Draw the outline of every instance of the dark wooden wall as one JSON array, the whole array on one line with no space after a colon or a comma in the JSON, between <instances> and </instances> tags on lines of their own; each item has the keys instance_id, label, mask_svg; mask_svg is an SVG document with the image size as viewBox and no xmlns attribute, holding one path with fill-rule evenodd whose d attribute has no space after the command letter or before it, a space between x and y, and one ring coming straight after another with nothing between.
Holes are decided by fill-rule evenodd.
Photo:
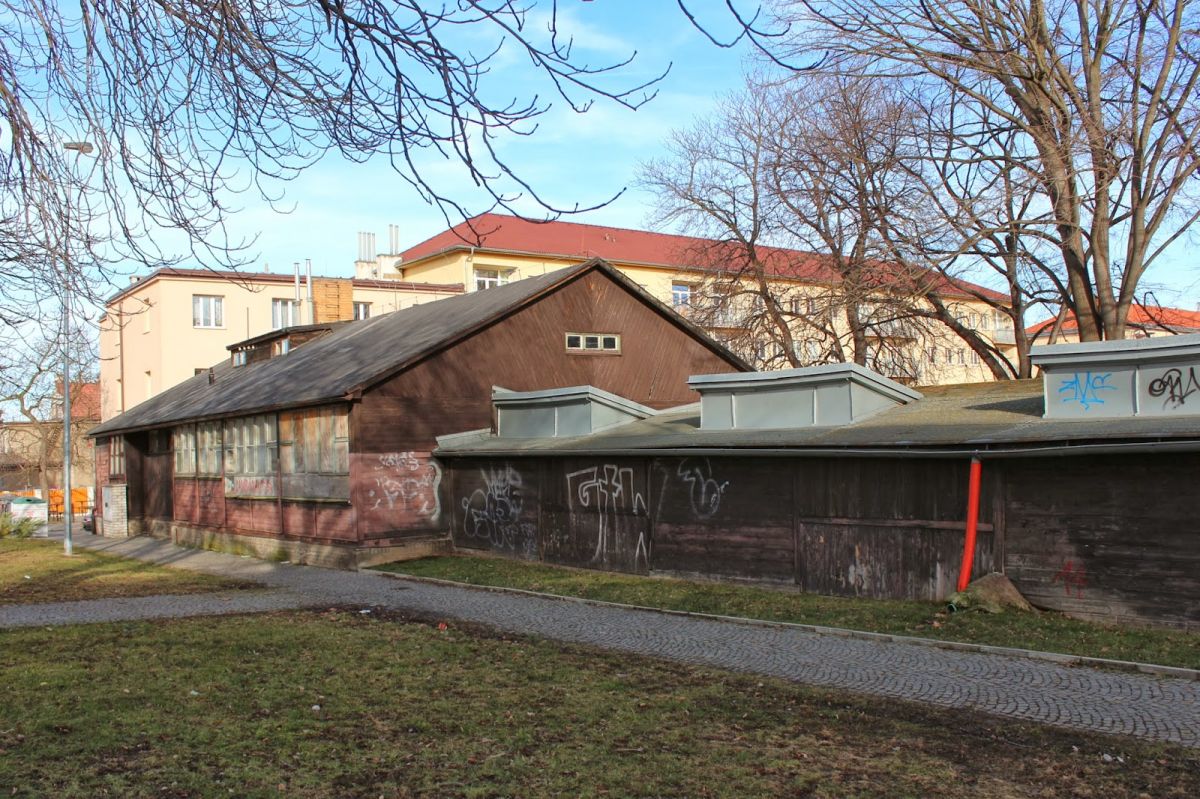
<instances>
[{"instance_id":1,"label":"dark wooden wall","mask_svg":"<svg viewBox=\"0 0 1200 799\"><path fill-rule=\"evenodd\" d=\"M639 573L651 570L786 582L820 594L940 600L953 591L961 561L969 462L955 460L723 458L597 458L455 459L448 462L453 536L456 546L560 564ZM976 560L977 574L993 569L993 484L985 483Z\"/></svg>"},{"instance_id":2,"label":"dark wooden wall","mask_svg":"<svg viewBox=\"0 0 1200 799\"><path fill-rule=\"evenodd\" d=\"M431 458L436 436L492 426L491 393L493 385L520 391L589 384L652 407L667 408L699 399L687 386L687 378L694 374L736 371L732 365L601 272L590 272L472 337L367 391L351 412L351 482L360 538L370 540L445 529L450 519L439 465ZM566 353L564 336L568 332L602 332L622 335L620 355Z\"/></svg>"},{"instance_id":3,"label":"dark wooden wall","mask_svg":"<svg viewBox=\"0 0 1200 799\"><path fill-rule=\"evenodd\" d=\"M1035 605L1102 620L1147 619L1195 627L1200 621L1200 454L1132 454L1011 461L1003 462L1005 481L1006 573Z\"/></svg>"}]
</instances>

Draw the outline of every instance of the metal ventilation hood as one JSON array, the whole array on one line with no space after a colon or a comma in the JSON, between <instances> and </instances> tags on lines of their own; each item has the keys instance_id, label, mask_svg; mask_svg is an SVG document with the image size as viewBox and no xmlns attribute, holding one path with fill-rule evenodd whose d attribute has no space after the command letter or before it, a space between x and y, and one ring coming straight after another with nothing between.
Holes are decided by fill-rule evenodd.
<instances>
[{"instance_id":1,"label":"metal ventilation hood","mask_svg":"<svg viewBox=\"0 0 1200 799\"><path fill-rule=\"evenodd\" d=\"M922 398L920 393L857 364L845 363L769 372L699 375L689 378L689 386L701 395L701 429L778 429L842 425L858 421L890 408Z\"/></svg>"}]
</instances>

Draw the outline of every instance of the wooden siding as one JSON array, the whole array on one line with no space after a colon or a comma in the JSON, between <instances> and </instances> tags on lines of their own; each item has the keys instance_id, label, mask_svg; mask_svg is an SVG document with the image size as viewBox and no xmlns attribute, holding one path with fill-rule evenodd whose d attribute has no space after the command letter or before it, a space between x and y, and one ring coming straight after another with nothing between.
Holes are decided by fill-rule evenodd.
<instances>
[{"instance_id":1,"label":"wooden siding","mask_svg":"<svg viewBox=\"0 0 1200 799\"><path fill-rule=\"evenodd\" d=\"M1166 454L1159 456L1133 455L1015 461L1005 463L1006 573L1033 604L1101 620L1150 619L1191 626L1200 625L1200 494L1197 490L1200 454Z\"/></svg>"},{"instance_id":2,"label":"wooden siding","mask_svg":"<svg viewBox=\"0 0 1200 799\"><path fill-rule=\"evenodd\" d=\"M788 582L817 593L936 600L952 594L962 556L968 461L930 461L706 457L589 459L547 457L522 459L456 459L448 464L455 545L552 563L634 573L654 571ZM993 568L990 488L984 499L975 570L981 574Z\"/></svg>"},{"instance_id":3,"label":"wooden siding","mask_svg":"<svg viewBox=\"0 0 1200 799\"><path fill-rule=\"evenodd\" d=\"M351 492L358 513L358 533L363 540L446 529L451 522L440 468L430 455L438 435L492 427L491 390L495 386L521 391L588 384L655 408L671 407L698 399L685 383L691 374L734 371L729 363L600 272L590 272L531 305L503 319L480 333L367 391L351 410ZM599 332L620 334L623 349L619 355L567 354L565 332Z\"/></svg>"}]
</instances>

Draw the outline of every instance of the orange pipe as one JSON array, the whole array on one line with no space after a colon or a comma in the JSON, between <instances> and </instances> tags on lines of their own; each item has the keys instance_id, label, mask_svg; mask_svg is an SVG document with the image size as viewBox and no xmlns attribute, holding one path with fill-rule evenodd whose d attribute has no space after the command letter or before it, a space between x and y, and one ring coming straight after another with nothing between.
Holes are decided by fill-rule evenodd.
<instances>
[{"instance_id":1,"label":"orange pipe","mask_svg":"<svg viewBox=\"0 0 1200 799\"><path fill-rule=\"evenodd\" d=\"M969 477L968 506L967 510L966 529L963 554L957 585L957 591L964 591L971 580L977 532L981 477L981 460L977 457L973 457L970 464Z\"/></svg>"}]
</instances>

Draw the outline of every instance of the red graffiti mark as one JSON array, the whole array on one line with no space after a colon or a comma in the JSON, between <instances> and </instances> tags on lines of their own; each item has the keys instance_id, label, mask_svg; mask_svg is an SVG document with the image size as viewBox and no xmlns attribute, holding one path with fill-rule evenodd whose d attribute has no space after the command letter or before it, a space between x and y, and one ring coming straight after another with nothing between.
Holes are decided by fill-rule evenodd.
<instances>
[{"instance_id":1,"label":"red graffiti mark","mask_svg":"<svg viewBox=\"0 0 1200 799\"><path fill-rule=\"evenodd\" d=\"M1075 588L1075 595L1078 599L1083 597L1083 591L1087 584L1086 571L1083 564L1076 566L1073 561L1068 560L1054 576L1052 582L1062 581L1066 597L1071 595L1071 589Z\"/></svg>"}]
</instances>

